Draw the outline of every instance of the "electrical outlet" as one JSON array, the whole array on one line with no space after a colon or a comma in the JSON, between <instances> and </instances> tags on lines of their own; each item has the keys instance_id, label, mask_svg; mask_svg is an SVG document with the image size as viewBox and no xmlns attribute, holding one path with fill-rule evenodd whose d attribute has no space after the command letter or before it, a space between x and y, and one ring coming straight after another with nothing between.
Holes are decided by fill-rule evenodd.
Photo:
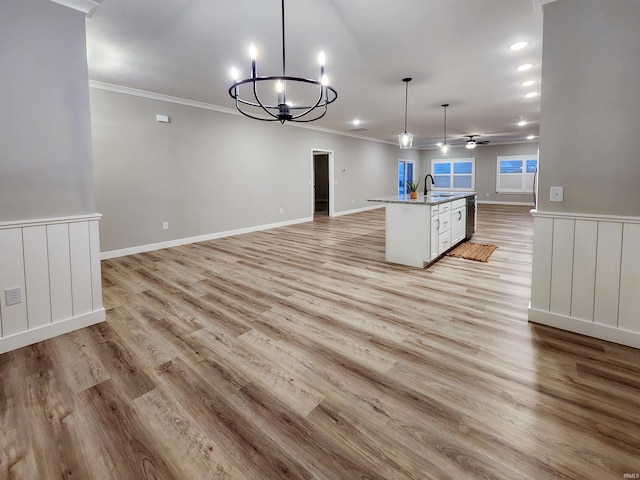
<instances>
[{"instance_id":1,"label":"electrical outlet","mask_svg":"<svg viewBox=\"0 0 640 480\"><path fill-rule=\"evenodd\" d=\"M162 225L163 230L168 230L169 228L169 222L163 222Z\"/></svg>"},{"instance_id":2,"label":"electrical outlet","mask_svg":"<svg viewBox=\"0 0 640 480\"><path fill-rule=\"evenodd\" d=\"M6 306L9 306L22 303L22 287L14 287L16 288L6 289L5 292L5 302Z\"/></svg>"},{"instance_id":3,"label":"electrical outlet","mask_svg":"<svg viewBox=\"0 0 640 480\"><path fill-rule=\"evenodd\" d=\"M283 208L280 208L280 212L281 214L285 211L284 210Z\"/></svg>"}]
</instances>

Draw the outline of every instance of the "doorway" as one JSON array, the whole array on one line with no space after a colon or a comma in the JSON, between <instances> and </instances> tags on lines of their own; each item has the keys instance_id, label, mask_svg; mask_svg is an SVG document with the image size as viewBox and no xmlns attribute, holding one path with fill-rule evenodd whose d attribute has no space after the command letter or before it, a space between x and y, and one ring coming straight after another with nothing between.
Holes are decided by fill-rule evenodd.
<instances>
[{"instance_id":1,"label":"doorway","mask_svg":"<svg viewBox=\"0 0 640 480\"><path fill-rule=\"evenodd\" d=\"M329 215L330 209L330 200L329 192L330 188L329 177L329 152L314 151L313 154L313 206L314 204L313 211L314 215Z\"/></svg>"},{"instance_id":2,"label":"doorway","mask_svg":"<svg viewBox=\"0 0 640 480\"><path fill-rule=\"evenodd\" d=\"M398 195L404 195L409 193L409 188L407 184L414 182L415 166L415 162L412 160L398 160Z\"/></svg>"},{"instance_id":3,"label":"doorway","mask_svg":"<svg viewBox=\"0 0 640 480\"><path fill-rule=\"evenodd\" d=\"M313 215L322 215L333 216L333 187L332 183L333 175L333 152L328 150L313 150L313 175L312 179L313 191L312 205L313 211Z\"/></svg>"}]
</instances>

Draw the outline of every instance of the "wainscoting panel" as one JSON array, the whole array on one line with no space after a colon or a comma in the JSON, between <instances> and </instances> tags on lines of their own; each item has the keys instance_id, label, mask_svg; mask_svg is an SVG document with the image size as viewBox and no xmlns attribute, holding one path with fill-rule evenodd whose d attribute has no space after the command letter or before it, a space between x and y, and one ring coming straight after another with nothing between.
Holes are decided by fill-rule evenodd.
<instances>
[{"instance_id":1,"label":"wainscoting panel","mask_svg":"<svg viewBox=\"0 0 640 480\"><path fill-rule=\"evenodd\" d=\"M56 280L50 283L52 307L52 323L69 318L73 316L71 277L71 267L69 247L69 231L68 224L55 224L47 226L48 238L48 247L49 251L56 251L56 255L49 256L49 268L51 278Z\"/></svg>"},{"instance_id":2,"label":"wainscoting panel","mask_svg":"<svg viewBox=\"0 0 640 480\"><path fill-rule=\"evenodd\" d=\"M25 285L24 272L22 234L21 229L12 229L8 230L0 230L0 264L0 321L3 338L24 331L28 329L27 318L27 310L25 302L9 307L5 307L5 289L23 286Z\"/></svg>"},{"instance_id":3,"label":"wainscoting panel","mask_svg":"<svg viewBox=\"0 0 640 480\"><path fill-rule=\"evenodd\" d=\"M545 311L549 311L551 287L551 254L553 230L553 218L537 217L534 216L534 227L533 258L537 260L533 263L532 286L531 303L534 307Z\"/></svg>"},{"instance_id":4,"label":"wainscoting panel","mask_svg":"<svg viewBox=\"0 0 640 480\"><path fill-rule=\"evenodd\" d=\"M622 243L622 230L623 224L619 222L598 222L597 263L594 308L594 319L596 323L617 327L621 261Z\"/></svg>"},{"instance_id":5,"label":"wainscoting panel","mask_svg":"<svg viewBox=\"0 0 640 480\"><path fill-rule=\"evenodd\" d=\"M90 312L93 308L93 300L91 279L91 261L88 222L77 223L69 224L70 250L71 279L73 315L76 316Z\"/></svg>"},{"instance_id":6,"label":"wainscoting panel","mask_svg":"<svg viewBox=\"0 0 640 480\"><path fill-rule=\"evenodd\" d=\"M50 273L48 259L47 230L46 226L23 227L24 268L25 274L25 285L27 309L28 327L30 329L41 327L51 322Z\"/></svg>"},{"instance_id":7,"label":"wainscoting panel","mask_svg":"<svg viewBox=\"0 0 640 480\"><path fill-rule=\"evenodd\" d=\"M88 216L0 223L0 281L0 353L17 348L102 321L105 317L102 303L99 242L98 215ZM22 288L23 302L7 306L4 290L16 287Z\"/></svg>"},{"instance_id":8,"label":"wainscoting panel","mask_svg":"<svg viewBox=\"0 0 640 480\"><path fill-rule=\"evenodd\" d=\"M534 247L531 304L528 320L640 348L640 254L637 249L640 244L640 218L632 217L594 216L553 212L534 212Z\"/></svg>"},{"instance_id":9,"label":"wainscoting panel","mask_svg":"<svg viewBox=\"0 0 640 480\"><path fill-rule=\"evenodd\" d=\"M574 222L570 220L556 219L554 222L552 244L551 296L550 297L550 307L552 311L565 315L570 315L571 309L571 301L573 268L574 234Z\"/></svg>"},{"instance_id":10,"label":"wainscoting panel","mask_svg":"<svg viewBox=\"0 0 640 480\"><path fill-rule=\"evenodd\" d=\"M640 332L640 249L640 224L625 224L623 232L622 262L620 278L620 300L619 327L628 330L636 331Z\"/></svg>"},{"instance_id":11,"label":"wainscoting panel","mask_svg":"<svg viewBox=\"0 0 640 480\"><path fill-rule=\"evenodd\" d=\"M572 276L573 282L571 300L571 316L590 321L594 320L594 299L597 241L597 236L598 226L597 222L593 222L581 220L575 222L574 248L573 255L573 271Z\"/></svg>"}]
</instances>

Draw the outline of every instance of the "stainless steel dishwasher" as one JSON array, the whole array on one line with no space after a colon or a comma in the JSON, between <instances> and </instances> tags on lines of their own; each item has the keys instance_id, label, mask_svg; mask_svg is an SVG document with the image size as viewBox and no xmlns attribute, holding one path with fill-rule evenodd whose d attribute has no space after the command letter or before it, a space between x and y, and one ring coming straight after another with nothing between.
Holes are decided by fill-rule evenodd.
<instances>
[{"instance_id":1,"label":"stainless steel dishwasher","mask_svg":"<svg viewBox=\"0 0 640 480\"><path fill-rule=\"evenodd\" d=\"M466 239L470 239L475 232L476 200L476 196L475 195L467 197L466 210Z\"/></svg>"}]
</instances>

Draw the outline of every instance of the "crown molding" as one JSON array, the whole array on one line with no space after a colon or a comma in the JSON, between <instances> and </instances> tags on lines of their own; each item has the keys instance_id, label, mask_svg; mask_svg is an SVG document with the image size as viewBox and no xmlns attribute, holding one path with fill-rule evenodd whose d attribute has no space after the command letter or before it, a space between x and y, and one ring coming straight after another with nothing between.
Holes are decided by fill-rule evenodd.
<instances>
[{"instance_id":1,"label":"crown molding","mask_svg":"<svg viewBox=\"0 0 640 480\"><path fill-rule=\"evenodd\" d=\"M534 11L542 11L542 7L547 4L555 1L557 0L532 0L532 3Z\"/></svg>"},{"instance_id":2,"label":"crown molding","mask_svg":"<svg viewBox=\"0 0 640 480\"><path fill-rule=\"evenodd\" d=\"M50 0L54 2L84 13L87 17L91 17L97 8L99 7L103 0Z\"/></svg>"},{"instance_id":3,"label":"crown molding","mask_svg":"<svg viewBox=\"0 0 640 480\"><path fill-rule=\"evenodd\" d=\"M89 87L134 96L193 107L202 109L215 111L228 114L242 116L240 112L235 109L215 105L208 103L142 90L124 86L93 80L89 80ZM393 145L397 145L397 143L371 137L321 127L307 123L295 123L287 122L285 126L308 129L348 137L369 141Z\"/></svg>"}]
</instances>

